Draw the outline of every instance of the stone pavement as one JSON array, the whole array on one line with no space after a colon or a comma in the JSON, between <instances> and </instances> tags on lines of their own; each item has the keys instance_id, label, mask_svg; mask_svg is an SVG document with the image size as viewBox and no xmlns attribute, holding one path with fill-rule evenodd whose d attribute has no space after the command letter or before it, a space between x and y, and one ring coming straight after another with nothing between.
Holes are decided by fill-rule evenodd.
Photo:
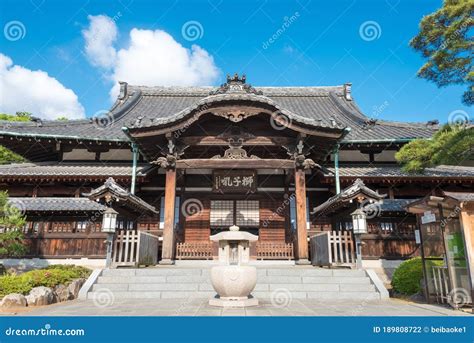
<instances>
[{"instance_id":1,"label":"stone pavement","mask_svg":"<svg viewBox=\"0 0 474 343\"><path fill-rule=\"evenodd\" d=\"M260 300L260 306L250 307L245 309L231 308L224 309L208 306L208 300L201 299L109 299L101 304L92 300L82 301L77 300L64 303L55 304L25 312L21 312L17 315L38 316L446 316L471 315L460 311L455 311L449 308L435 305L419 304L396 299L369 301L346 300L342 301L316 300L300 300L294 299L289 303L279 305L272 304L270 300Z\"/></svg>"}]
</instances>

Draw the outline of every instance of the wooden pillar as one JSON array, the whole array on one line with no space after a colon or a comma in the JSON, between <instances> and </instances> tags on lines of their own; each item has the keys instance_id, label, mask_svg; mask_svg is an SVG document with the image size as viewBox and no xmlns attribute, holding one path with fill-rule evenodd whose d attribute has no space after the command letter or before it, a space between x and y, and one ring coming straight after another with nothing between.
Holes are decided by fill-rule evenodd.
<instances>
[{"instance_id":1,"label":"wooden pillar","mask_svg":"<svg viewBox=\"0 0 474 343\"><path fill-rule=\"evenodd\" d=\"M167 169L166 172L165 197L164 214L164 226L163 235L162 254L162 258L159 264L173 264L174 254L174 246L175 242L174 233L175 202L176 194L176 169Z\"/></svg>"},{"instance_id":2,"label":"wooden pillar","mask_svg":"<svg viewBox=\"0 0 474 343\"><path fill-rule=\"evenodd\" d=\"M295 171L295 189L296 211L296 223L297 245L296 254L297 252L297 257L296 264L309 264L308 255L307 227L307 213L306 196L305 177L305 173L304 169L297 168Z\"/></svg>"}]
</instances>

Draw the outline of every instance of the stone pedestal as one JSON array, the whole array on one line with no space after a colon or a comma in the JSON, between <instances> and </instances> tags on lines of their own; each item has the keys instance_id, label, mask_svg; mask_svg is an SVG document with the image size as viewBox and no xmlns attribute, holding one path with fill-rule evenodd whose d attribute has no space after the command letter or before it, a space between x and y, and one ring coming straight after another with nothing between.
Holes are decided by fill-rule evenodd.
<instances>
[{"instance_id":1,"label":"stone pedestal","mask_svg":"<svg viewBox=\"0 0 474 343\"><path fill-rule=\"evenodd\" d=\"M250 296L250 294L255 287L257 280L257 272L255 267L251 266L243 266L232 265L228 266L216 266L211 269L211 282L218 295L214 298L209 300L209 304L212 306L229 307L241 307L254 306L258 305L258 300Z\"/></svg>"},{"instance_id":2,"label":"stone pedestal","mask_svg":"<svg viewBox=\"0 0 474 343\"><path fill-rule=\"evenodd\" d=\"M223 265L211 267L211 283L218 295L209 301L210 306L229 307L245 307L258 305L258 300L249 295L255 287L257 280L257 271L255 267L242 265L249 262L250 258L250 254L249 243L258 240L258 236L245 232L240 232L238 226L232 226L229 231L224 231L210 237L211 241L217 241L219 244L219 262Z\"/></svg>"}]
</instances>

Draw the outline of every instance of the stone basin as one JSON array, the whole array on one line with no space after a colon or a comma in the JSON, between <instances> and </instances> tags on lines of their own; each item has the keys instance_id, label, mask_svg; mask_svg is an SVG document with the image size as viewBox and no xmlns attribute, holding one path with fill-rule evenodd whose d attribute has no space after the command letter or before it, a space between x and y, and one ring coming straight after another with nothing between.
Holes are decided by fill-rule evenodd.
<instances>
[{"instance_id":1,"label":"stone basin","mask_svg":"<svg viewBox=\"0 0 474 343\"><path fill-rule=\"evenodd\" d=\"M208 304L215 306L221 306L242 307L258 305L258 300L249 296L255 287L257 280L257 269L253 266L224 265L226 266L215 266L211 268L211 282L213 287L219 296L219 297L210 300Z\"/></svg>"}]
</instances>

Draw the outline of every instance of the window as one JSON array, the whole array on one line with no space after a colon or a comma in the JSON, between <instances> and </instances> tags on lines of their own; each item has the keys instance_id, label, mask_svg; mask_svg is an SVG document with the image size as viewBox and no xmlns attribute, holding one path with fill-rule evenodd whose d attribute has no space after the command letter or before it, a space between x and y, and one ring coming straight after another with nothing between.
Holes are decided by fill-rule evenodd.
<instances>
[{"instance_id":1,"label":"window","mask_svg":"<svg viewBox=\"0 0 474 343\"><path fill-rule=\"evenodd\" d=\"M259 201L236 201L236 225L246 227L259 227Z\"/></svg>"},{"instance_id":2,"label":"window","mask_svg":"<svg viewBox=\"0 0 474 343\"><path fill-rule=\"evenodd\" d=\"M234 201L218 200L214 200L216 201L211 201L210 218L210 223L212 227L220 226L224 227L228 227L234 225Z\"/></svg>"},{"instance_id":3,"label":"window","mask_svg":"<svg viewBox=\"0 0 474 343\"><path fill-rule=\"evenodd\" d=\"M118 219L117 222L116 226L117 230L135 230L135 222L131 220L122 219Z\"/></svg>"},{"instance_id":4,"label":"window","mask_svg":"<svg viewBox=\"0 0 474 343\"><path fill-rule=\"evenodd\" d=\"M89 221L79 221L77 222L76 223L76 232L85 232L87 228L88 222Z\"/></svg>"},{"instance_id":5,"label":"window","mask_svg":"<svg viewBox=\"0 0 474 343\"><path fill-rule=\"evenodd\" d=\"M259 201L249 200L215 200L211 201L210 220L211 227L229 228L229 226L236 225L242 227L259 227Z\"/></svg>"}]
</instances>

